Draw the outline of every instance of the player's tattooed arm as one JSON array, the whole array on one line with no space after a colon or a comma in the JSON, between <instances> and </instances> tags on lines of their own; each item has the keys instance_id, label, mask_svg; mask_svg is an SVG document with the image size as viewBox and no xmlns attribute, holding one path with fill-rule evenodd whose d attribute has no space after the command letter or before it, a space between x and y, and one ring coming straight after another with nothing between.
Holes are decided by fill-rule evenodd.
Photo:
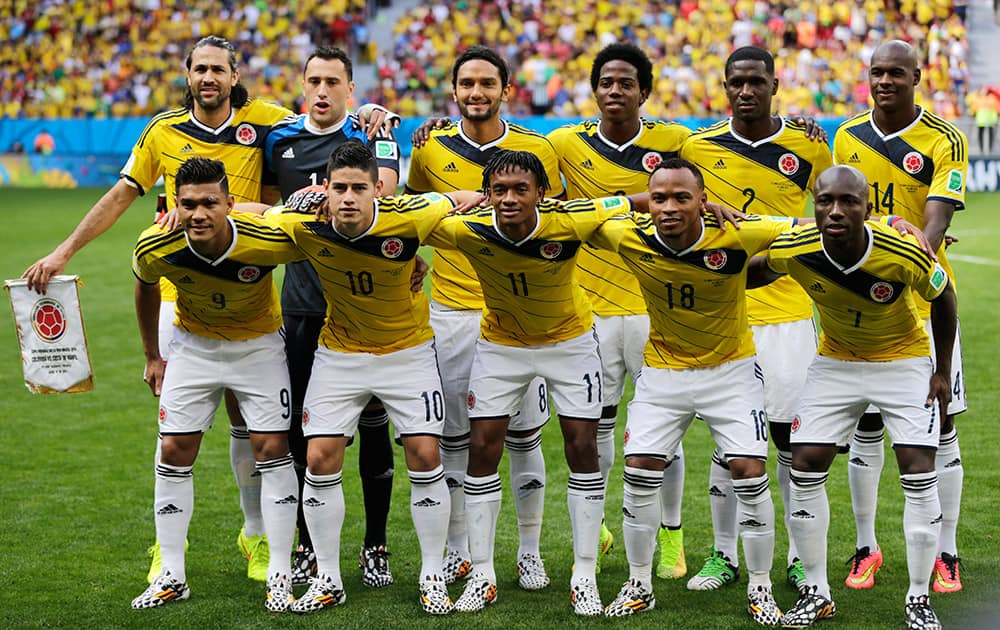
<instances>
[{"instance_id":1,"label":"player's tattooed arm","mask_svg":"<svg viewBox=\"0 0 1000 630\"><path fill-rule=\"evenodd\" d=\"M771 283L784 275L773 270L768 264L766 255L759 255L752 257L748 265L748 269L746 285L747 289L757 288Z\"/></svg>"},{"instance_id":2,"label":"player's tattooed arm","mask_svg":"<svg viewBox=\"0 0 1000 630\"><path fill-rule=\"evenodd\" d=\"M931 377L928 395L925 405L939 404L939 418L946 418L947 408L952 396L951 380L951 360L957 325L957 298L950 280L942 293L931 302L930 318L937 360L935 366L935 370Z\"/></svg>"},{"instance_id":3,"label":"player's tattooed arm","mask_svg":"<svg viewBox=\"0 0 1000 630\"><path fill-rule=\"evenodd\" d=\"M158 328L161 299L159 283L147 284L137 279L134 294L136 315L145 358L144 380L155 397L161 393L165 364L159 351Z\"/></svg>"},{"instance_id":4,"label":"player's tattooed arm","mask_svg":"<svg viewBox=\"0 0 1000 630\"><path fill-rule=\"evenodd\" d=\"M451 124L451 119L446 117L434 118L432 117L425 120L413 133L411 139L412 145L417 148L421 147L426 143L432 130L444 128Z\"/></svg>"}]
</instances>

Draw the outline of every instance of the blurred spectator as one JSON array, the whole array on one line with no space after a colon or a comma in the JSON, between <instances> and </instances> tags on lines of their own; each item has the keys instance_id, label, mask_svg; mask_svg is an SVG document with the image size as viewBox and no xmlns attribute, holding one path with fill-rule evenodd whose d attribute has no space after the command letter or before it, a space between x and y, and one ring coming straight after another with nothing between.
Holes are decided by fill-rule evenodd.
<instances>
[{"instance_id":1,"label":"blurred spectator","mask_svg":"<svg viewBox=\"0 0 1000 630\"><path fill-rule=\"evenodd\" d=\"M969 95L969 106L970 114L974 116L978 132L978 141L981 153L988 155L992 154L996 128L1000 114L1000 99L997 95L998 88L993 88L985 86L978 91Z\"/></svg>"},{"instance_id":2,"label":"blurred spectator","mask_svg":"<svg viewBox=\"0 0 1000 630\"><path fill-rule=\"evenodd\" d=\"M44 128L34 139L33 144L33 150L36 154L49 155L53 153L55 148L55 140L52 135L47 132Z\"/></svg>"},{"instance_id":3,"label":"blurred spectator","mask_svg":"<svg viewBox=\"0 0 1000 630\"><path fill-rule=\"evenodd\" d=\"M8 153L17 154L25 154L25 147L22 141L17 140L13 141L8 150Z\"/></svg>"}]
</instances>

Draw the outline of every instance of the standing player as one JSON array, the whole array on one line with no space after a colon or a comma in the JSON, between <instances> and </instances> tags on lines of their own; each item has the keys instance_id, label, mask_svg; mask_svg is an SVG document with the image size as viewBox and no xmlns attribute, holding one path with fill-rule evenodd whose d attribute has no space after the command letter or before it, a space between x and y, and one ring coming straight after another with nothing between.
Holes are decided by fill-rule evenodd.
<instances>
[{"instance_id":1,"label":"standing player","mask_svg":"<svg viewBox=\"0 0 1000 630\"><path fill-rule=\"evenodd\" d=\"M433 129L422 145L413 149L406 187L410 193L474 190L481 187L483 168L496 153L503 149L527 151L539 157L553 188L546 193L559 198L563 192L556 155L550 143L538 134L500 118L500 111L510 89L508 65L492 49L473 45L457 58L452 70L453 97L462 115L460 122ZM469 458L468 380L484 305L483 293L475 272L462 251L434 249L431 277L431 324L436 333L438 357L444 375L444 394L448 411L441 443L442 462L452 499L444 577L450 583L469 574L471 570L466 529L465 499L462 487ZM519 529L518 584L529 591L545 588L549 583L540 554L539 545L544 505L545 463L542 455L540 429L549 418L548 399L543 379L534 380L505 436Z\"/></svg>"},{"instance_id":2,"label":"standing player","mask_svg":"<svg viewBox=\"0 0 1000 630\"><path fill-rule=\"evenodd\" d=\"M864 222L873 206L868 201L868 185L863 174L849 166L838 166L821 173L815 188L816 225L779 238L757 263L762 270L788 274L805 289L817 304L822 331L819 354L809 368L798 416L792 426L793 463L791 475L790 528L804 565L807 590L781 620L785 628L804 628L836 611L827 581L826 550L830 513L825 487L828 471L840 445L846 442L867 405L872 404L881 410L896 453L905 501L903 524L910 583L904 604L907 628L925 630L942 628L928 602L929 581L942 522L934 452L938 444L940 424L951 396L949 363L957 322L955 294L945 270L917 247L883 226ZM932 366L929 340L914 300L915 292L931 302L931 322L938 361Z\"/></svg>"},{"instance_id":3,"label":"standing player","mask_svg":"<svg viewBox=\"0 0 1000 630\"><path fill-rule=\"evenodd\" d=\"M133 608L157 607L190 597L185 572L185 542L194 504L192 469L205 431L209 428L224 390L232 390L247 421L261 487L260 506L264 530L273 550L266 571L268 610L285 612L293 600L289 564L298 501L295 475L286 437L289 423L288 373L279 331L281 321L277 295L270 273L274 267L297 256L288 236L251 215L228 216L234 203L222 161L191 157L176 172L176 201L183 230L168 232L155 225L141 234L133 257L136 309L146 360L146 380L155 396L160 396L159 429L162 438L155 469L154 510L157 536L162 554L162 568L145 591L131 602ZM176 330L170 342L171 358L166 365L159 351L160 279L166 277L178 287Z\"/></svg>"},{"instance_id":4,"label":"standing player","mask_svg":"<svg viewBox=\"0 0 1000 630\"><path fill-rule=\"evenodd\" d=\"M754 356L754 340L747 324L746 277L749 257L765 248L792 224L787 220L751 217L741 223L740 229L723 231L717 221L702 217L707 197L699 168L687 161L675 157L660 164L649 178L650 217L632 221L608 221L590 241L598 246L618 252L638 279L650 313L651 329L634 398L629 405L625 439L623 530L631 575L605 613L610 616L625 616L655 607L651 576L659 511L656 506L663 470L696 414L705 420L732 475L749 578L748 611L756 623L774 626L782 617L771 593L770 573L774 543L774 511L766 469L767 437L762 376Z\"/></svg>"},{"instance_id":5,"label":"standing player","mask_svg":"<svg viewBox=\"0 0 1000 630\"><path fill-rule=\"evenodd\" d=\"M643 120L639 113L652 88L652 64L644 52L631 44L617 43L605 47L593 61L590 81L601 116L600 120L561 127L548 135L559 157L559 166L567 184L567 196L572 199L637 194L647 191L649 174L660 162L676 156L691 131L679 124ZM604 404L598 429L598 450L601 472L606 486L615 457L614 428L627 374L635 381L642 364L642 354L649 332L649 319L638 282L616 253L587 245L581 248L576 278L585 291L593 309L604 369ZM672 462L667 463L661 488L661 517L658 538L660 557L656 572L660 578L680 578L686 574L681 516L684 475L683 449L679 445ZM611 549L613 535L602 523L598 560Z\"/></svg>"},{"instance_id":6,"label":"standing player","mask_svg":"<svg viewBox=\"0 0 1000 630\"><path fill-rule=\"evenodd\" d=\"M771 114L772 99L778 88L772 55L759 47L742 47L733 52L725 62L725 87L733 117L694 134L681 150L682 157L698 165L705 178L705 190L710 200L751 213L804 218L808 196L817 175L833 163L828 145L809 138L805 126ZM763 376L766 413L772 438L778 450L777 477L786 509L784 520L788 526L788 477L791 461L789 430L796 413L796 403L817 344L809 297L795 282L787 278L746 293L747 313ZM714 533L713 552L701 570L688 583L689 590L712 590L735 582L738 577L737 534L737 503L730 474L719 452L715 451L710 477L710 494ZM786 577L794 587L802 584L802 569L793 540L789 542Z\"/></svg>"},{"instance_id":7,"label":"standing player","mask_svg":"<svg viewBox=\"0 0 1000 630\"><path fill-rule=\"evenodd\" d=\"M353 91L351 59L341 49L320 47L309 56L303 70L302 89L308 108L308 113L293 117L275 126L267 138L264 152L268 170L276 179L282 198L287 202L298 189L323 183L329 158L333 150L351 138L368 143L368 138L357 117L347 114L347 102ZM310 262L302 261L287 264L282 289L282 311L291 384L292 408L290 444L302 487L306 467L306 445L302 432L302 405L326 311L326 305L319 279ZM389 510L393 478L393 456L387 416L381 404L367 406L359 421L360 444L359 465L365 504L366 531L360 558L363 584L374 587L388 586L392 581L386 544L386 524ZM398 180L398 146L390 133L375 140L370 147L378 159L381 189L384 194L394 194ZM298 520L299 542L293 562L293 583L305 583L316 568L315 556L301 507Z\"/></svg>"},{"instance_id":8,"label":"standing player","mask_svg":"<svg viewBox=\"0 0 1000 630\"><path fill-rule=\"evenodd\" d=\"M895 214L922 228L953 283L954 275L945 255L944 236L954 211L964 209L965 175L968 165L968 144L965 135L952 124L914 104L914 90L921 77L914 48L898 39L877 47L868 73L874 108L841 124L834 139L834 161L861 169L869 181L874 214ZM937 558L934 565L934 591L944 593L962 589L956 535L964 473L953 416L967 410L959 332L951 360L952 399L941 425L941 437L935 461L943 520ZM856 553L846 583L851 588L872 588L874 576L882 562L882 553L877 544L874 529L878 483L884 459L883 424L877 413L865 413L852 440L848 471L857 531ZM929 319L930 306L918 297L917 304L921 317Z\"/></svg>"}]
</instances>

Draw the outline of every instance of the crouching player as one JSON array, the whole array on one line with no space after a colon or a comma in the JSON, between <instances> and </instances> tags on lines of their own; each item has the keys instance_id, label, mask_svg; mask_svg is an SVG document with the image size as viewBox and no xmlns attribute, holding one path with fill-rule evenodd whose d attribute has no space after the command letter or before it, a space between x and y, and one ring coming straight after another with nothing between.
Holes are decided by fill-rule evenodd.
<instances>
[{"instance_id":1,"label":"crouching player","mask_svg":"<svg viewBox=\"0 0 1000 630\"><path fill-rule=\"evenodd\" d=\"M132 601L132 608L153 608L190 597L185 571L185 541L193 509L193 467L201 442L225 390L233 390L248 427L261 483L261 508L265 533L272 551L268 564L266 608L279 613L288 609L291 602L290 560L297 506L297 484L287 441L290 413L289 383L283 343L279 333L281 318L278 297L270 273L275 266L300 257L290 238L255 215L228 215L234 203L222 161L192 157L176 173L176 201L183 230L168 232L155 226L142 233L135 249L132 268L137 278L135 297L137 317L146 360L146 382L160 399L159 422L162 445L155 470L154 515L157 536L162 552L162 569L147 589ZM170 345L170 363L165 367L157 344L161 277L169 279L178 289L176 329Z\"/></svg>"}]
</instances>

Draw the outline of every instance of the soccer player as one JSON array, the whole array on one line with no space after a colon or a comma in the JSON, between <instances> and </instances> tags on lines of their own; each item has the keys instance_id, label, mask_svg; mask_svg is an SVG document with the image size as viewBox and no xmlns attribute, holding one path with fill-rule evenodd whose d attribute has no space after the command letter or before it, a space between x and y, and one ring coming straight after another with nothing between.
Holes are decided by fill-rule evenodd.
<instances>
[{"instance_id":1,"label":"soccer player","mask_svg":"<svg viewBox=\"0 0 1000 630\"><path fill-rule=\"evenodd\" d=\"M266 140L264 153L267 170L276 179L282 197L287 203L299 189L312 185L320 189L301 195L306 202L324 194L321 186L331 152L350 138L369 143L368 136L357 117L347 113L347 102L353 92L352 61L338 48L319 47L308 57L303 70L302 89L308 108L307 113L289 118L274 126ZM286 348L291 381L292 413L290 444L301 489L306 469L306 444L302 431L302 405L326 311L326 305L319 279L310 262L301 260L286 266L281 296ZM386 540L386 524L389 510L393 478L393 455L387 416L383 407L377 402L366 407L359 422L360 444L359 463L365 506L365 536L359 561L363 572L362 581L366 586L381 587L392 583ZM370 143L379 165L379 178L382 194L394 194L398 180L398 147L390 132ZM293 558L293 583L306 583L316 569L316 561L303 511L300 506L298 521L299 543Z\"/></svg>"},{"instance_id":2,"label":"soccer player","mask_svg":"<svg viewBox=\"0 0 1000 630\"><path fill-rule=\"evenodd\" d=\"M965 176L968 165L968 143L964 134L952 124L914 104L914 90L921 77L914 48L899 40L885 43L875 50L868 75L874 108L843 123L834 137L834 161L861 169L869 181L874 214L895 214L922 228L953 283L955 278L944 251L944 235L955 211L964 208ZM953 347L951 362L952 400L943 419L935 463L943 519L932 588L939 593L957 592L962 589L956 538L964 471L953 417L967 409L959 332ZM882 562L882 553L877 544L874 528L878 483L884 460L883 421L873 409L864 415L851 441L848 474L857 529L856 551L846 583L851 588L871 588L874 584L874 577ZM927 320L931 314L929 304L917 296L916 301L921 317Z\"/></svg>"},{"instance_id":3,"label":"soccer player","mask_svg":"<svg viewBox=\"0 0 1000 630\"><path fill-rule=\"evenodd\" d=\"M358 416L373 395L381 399L402 439L411 485L410 509L421 550L420 597L423 609L430 614L447 614L453 607L441 574L450 500L440 461L439 442L445 414L433 332L428 322L428 303L424 293L409 290L418 245L453 207L452 198L461 203L481 196L474 193L376 198L381 191L378 163L367 146L351 138L335 149L330 157L326 177L331 222L317 222L294 212L278 214L274 221L292 237L316 270L326 299L327 311L303 405L302 427L308 442L308 464L302 501L319 568L306 593L293 604L293 611L305 613L342 604L346 598L339 565L340 537L346 508L341 484L344 450L358 423Z\"/></svg>"},{"instance_id":4,"label":"soccer player","mask_svg":"<svg viewBox=\"0 0 1000 630\"><path fill-rule=\"evenodd\" d=\"M726 59L724 85L733 117L693 134L679 155L698 165L705 178L708 199L750 213L804 218L808 197L817 175L833 163L827 142L812 140L805 125L772 114L772 99L778 88L772 54L758 47L749 46L737 49ZM787 278L747 292L747 313L763 378L768 428L778 452L777 476L782 495L786 529L788 522L788 476L791 459L789 432L808 366L817 345L810 299L796 283ZM709 492L714 534L713 551L701 570L687 582L689 590L713 590L735 582L739 576L737 549L737 502L725 461L717 450L710 468ZM790 540L787 556L786 578L794 586L802 585L802 569L794 543Z\"/></svg>"},{"instance_id":5,"label":"soccer player","mask_svg":"<svg viewBox=\"0 0 1000 630\"><path fill-rule=\"evenodd\" d=\"M781 620L785 628L804 628L836 611L827 580L826 549L830 513L825 487L829 468L840 446L848 440L866 406L878 406L894 444L905 501L903 524L910 583L904 602L907 628L928 630L941 628L927 598L942 519L934 462L940 429L951 395L950 360L957 321L955 293L946 271L917 247L881 225L865 222L871 209L865 176L850 166L836 166L819 175L814 192L816 224L779 238L756 266L771 275L787 273L807 291L818 307L822 332L818 355L810 366L791 436L793 458L791 476L790 529L804 566L807 590ZM937 364L932 365L929 339L914 299L916 294L929 301Z\"/></svg>"},{"instance_id":6,"label":"soccer player","mask_svg":"<svg viewBox=\"0 0 1000 630\"><path fill-rule=\"evenodd\" d=\"M752 217L742 222L739 230L723 230L717 221L702 217L707 199L701 173L693 163L675 157L658 164L649 179L649 218L606 222L589 242L617 252L639 280L652 324L634 397L628 408L625 443L623 530L631 575L605 613L609 616L624 616L653 608L652 566L659 512L657 503L663 470L696 414L704 419L732 476L739 507L739 521L748 571L748 611L756 623L774 626L782 616L771 593L770 573L774 542L774 511L766 469L767 433L762 375L755 359L754 342L747 321L746 288L747 262L793 224L794 220Z\"/></svg>"},{"instance_id":7,"label":"soccer player","mask_svg":"<svg viewBox=\"0 0 1000 630\"><path fill-rule=\"evenodd\" d=\"M453 97L462 115L457 124L445 119L440 128L429 123L429 137L412 152L406 190L411 193L475 190L481 186L483 169L492 156L503 149L529 151L540 158L552 187L546 194L559 198L563 193L556 154L548 140L534 132L504 120L499 113L510 91L508 66L496 52L483 46L471 46L457 58L452 69ZM468 380L485 303L477 275L461 251L435 248L431 276L431 324L436 333L438 357L442 372L447 416L441 443L442 461L452 500L444 578L450 583L469 574L472 567L469 556L463 484L469 457L469 435ZM539 547L544 506L545 464L542 453L540 431L550 415L544 379L533 380L505 436L519 532L518 585L532 591L549 585Z\"/></svg>"},{"instance_id":8,"label":"soccer player","mask_svg":"<svg viewBox=\"0 0 1000 630\"><path fill-rule=\"evenodd\" d=\"M637 194L647 191L649 174L662 161L675 156L691 132L683 125L642 119L639 111L652 89L652 63L643 51L631 44L616 43L603 48L593 61L590 81L602 118L557 128L548 136L559 157L559 167L566 180L567 196L572 199ZM649 319L638 282L616 253L588 245L581 248L576 278L592 305L603 365L604 405L598 427L598 453L601 472L606 486L615 457L614 429L627 374L635 381L642 364L642 354L649 332ZM667 462L661 487L661 520L657 538L661 551L655 574L662 578L680 578L686 574L681 516L684 475L683 450L679 444L673 462ZM602 523L598 560L612 548L613 535Z\"/></svg>"},{"instance_id":9,"label":"soccer player","mask_svg":"<svg viewBox=\"0 0 1000 630\"><path fill-rule=\"evenodd\" d=\"M281 321L277 295L270 273L274 266L291 260L296 254L289 238L254 215L228 215L234 204L223 162L204 158L189 158L175 173L176 201L183 230L169 232L158 226L149 227L139 238L133 258L136 309L146 362L146 382L159 398L159 431L162 438L155 469L154 516L163 565L148 588L132 601L132 608L152 608L189 598L185 570L185 543L194 503L192 469L205 431L209 428L224 390L232 390L246 420L261 486L260 503L264 531L274 552L270 555L266 573L268 611L285 612L293 600L289 565L298 500L295 476L286 438L290 417L287 367L279 331ZM178 287L176 328L170 341L171 357L166 365L159 351L160 278L168 278Z\"/></svg>"}]
</instances>

